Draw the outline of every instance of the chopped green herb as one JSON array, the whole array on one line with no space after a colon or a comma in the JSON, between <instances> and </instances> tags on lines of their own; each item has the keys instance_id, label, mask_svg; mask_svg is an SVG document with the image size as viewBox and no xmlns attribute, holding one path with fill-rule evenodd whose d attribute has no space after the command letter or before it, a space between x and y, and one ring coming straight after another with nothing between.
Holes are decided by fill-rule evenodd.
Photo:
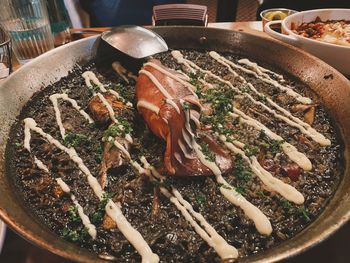
<instances>
[{"instance_id":1,"label":"chopped green herb","mask_svg":"<svg viewBox=\"0 0 350 263\"><path fill-rule=\"evenodd\" d=\"M92 85L88 87L90 95L92 95L98 91L99 90L99 86L98 86L94 84L92 84Z\"/></svg>"},{"instance_id":2,"label":"chopped green herb","mask_svg":"<svg viewBox=\"0 0 350 263\"><path fill-rule=\"evenodd\" d=\"M273 155L275 155L281 151L281 145L286 141L282 140L269 140L269 142L270 148L269 148Z\"/></svg>"},{"instance_id":3,"label":"chopped green herb","mask_svg":"<svg viewBox=\"0 0 350 263\"><path fill-rule=\"evenodd\" d=\"M17 147L21 147L22 145L23 144L19 142L15 142L15 146Z\"/></svg>"},{"instance_id":4,"label":"chopped green herb","mask_svg":"<svg viewBox=\"0 0 350 263\"><path fill-rule=\"evenodd\" d=\"M90 217L92 223L94 224L98 224L102 222L104 214L102 211L95 211Z\"/></svg>"},{"instance_id":5,"label":"chopped green herb","mask_svg":"<svg viewBox=\"0 0 350 263\"><path fill-rule=\"evenodd\" d=\"M95 146L95 150L96 156L95 158L98 163L101 163L102 159L103 149L100 143L97 143Z\"/></svg>"},{"instance_id":6,"label":"chopped green herb","mask_svg":"<svg viewBox=\"0 0 350 263\"><path fill-rule=\"evenodd\" d=\"M196 197L196 200L199 204L203 204L205 201L205 197L201 195L200 195Z\"/></svg>"},{"instance_id":7,"label":"chopped green herb","mask_svg":"<svg viewBox=\"0 0 350 263\"><path fill-rule=\"evenodd\" d=\"M219 134L226 135L231 135L233 132L233 130L229 128L225 127L220 124L221 125L217 125L213 127L215 129L213 130L219 133Z\"/></svg>"},{"instance_id":8,"label":"chopped green herb","mask_svg":"<svg viewBox=\"0 0 350 263\"><path fill-rule=\"evenodd\" d=\"M104 193L100 202L98 205L98 206L94 213L90 216L92 223L97 224L101 223L103 219L105 212L105 206L107 205L108 201L111 197L111 195L107 193Z\"/></svg>"},{"instance_id":9,"label":"chopped green herb","mask_svg":"<svg viewBox=\"0 0 350 263\"><path fill-rule=\"evenodd\" d=\"M264 130L261 130L259 134L259 139L263 140L267 143L264 146L274 155L275 155L281 151L281 145L286 141L282 140L278 140L270 139L266 134Z\"/></svg>"},{"instance_id":10,"label":"chopped green herb","mask_svg":"<svg viewBox=\"0 0 350 263\"><path fill-rule=\"evenodd\" d=\"M308 222L311 221L310 217L309 216L309 212L303 207L302 207L298 209L297 212L299 216L303 217L304 220Z\"/></svg>"},{"instance_id":11,"label":"chopped green herb","mask_svg":"<svg viewBox=\"0 0 350 263\"><path fill-rule=\"evenodd\" d=\"M250 93L250 88L247 86L245 86L240 89L243 93Z\"/></svg>"},{"instance_id":12,"label":"chopped green herb","mask_svg":"<svg viewBox=\"0 0 350 263\"><path fill-rule=\"evenodd\" d=\"M235 191L240 194L243 195L245 195L245 188L241 186L239 186L235 188Z\"/></svg>"},{"instance_id":13,"label":"chopped green herb","mask_svg":"<svg viewBox=\"0 0 350 263\"><path fill-rule=\"evenodd\" d=\"M252 171L247 167L245 165L241 155L236 155L234 172L238 180L239 186L245 186L245 185L250 179L252 175Z\"/></svg>"},{"instance_id":14,"label":"chopped green herb","mask_svg":"<svg viewBox=\"0 0 350 263\"><path fill-rule=\"evenodd\" d=\"M93 123L89 123L88 126L92 129L97 128L97 125L94 121Z\"/></svg>"},{"instance_id":15,"label":"chopped green herb","mask_svg":"<svg viewBox=\"0 0 350 263\"><path fill-rule=\"evenodd\" d=\"M255 146L251 145L245 145L243 149L246 155L246 156L251 157L249 156L257 155L259 152L259 148Z\"/></svg>"},{"instance_id":16,"label":"chopped green herb","mask_svg":"<svg viewBox=\"0 0 350 263\"><path fill-rule=\"evenodd\" d=\"M160 185L165 187L166 188L170 188L172 184L172 181L170 177L166 177L165 180L162 181Z\"/></svg>"},{"instance_id":17,"label":"chopped green herb","mask_svg":"<svg viewBox=\"0 0 350 263\"><path fill-rule=\"evenodd\" d=\"M79 216L77 207L73 205L69 207L68 212L69 215L73 222L80 222L81 220L80 216Z\"/></svg>"},{"instance_id":18,"label":"chopped green herb","mask_svg":"<svg viewBox=\"0 0 350 263\"><path fill-rule=\"evenodd\" d=\"M119 93L121 97L128 101L132 102L134 99L134 91L129 87L127 87L123 85L120 83L116 84L118 85L111 86L111 88Z\"/></svg>"},{"instance_id":19,"label":"chopped green herb","mask_svg":"<svg viewBox=\"0 0 350 263\"><path fill-rule=\"evenodd\" d=\"M189 103L185 102L182 104L184 110L189 110L191 108Z\"/></svg>"},{"instance_id":20,"label":"chopped green herb","mask_svg":"<svg viewBox=\"0 0 350 263\"><path fill-rule=\"evenodd\" d=\"M130 134L133 130L133 129L130 123L126 120L122 118L118 118L118 124L113 124L109 126L107 130L105 130L104 134L104 138L107 139L110 137L114 138L118 136L123 136L123 138L126 134Z\"/></svg>"},{"instance_id":21,"label":"chopped green herb","mask_svg":"<svg viewBox=\"0 0 350 263\"><path fill-rule=\"evenodd\" d=\"M81 227L77 229L73 230L67 227L65 227L62 232L62 237L66 239L67 240L75 242L81 241L85 239L85 238L88 234L88 230L84 227L83 228Z\"/></svg>"},{"instance_id":22,"label":"chopped green herb","mask_svg":"<svg viewBox=\"0 0 350 263\"><path fill-rule=\"evenodd\" d=\"M262 197L266 197L266 196L263 191L260 191L256 193L258 196Z\"/></svg>"},{"instance_id":23,"label":"chopped green herb","mask_svg":"<svg viewBox=\"0 0 350 263\"><path fill-rule=\"evenodd\" d=\"M68 147L77 147L81 145L81 144L89 141L88 137L85 135L77 133L78 134L73 133L69 133L65 135L64 142Z\"/></svg>"},{"instance_id":24,"label":"chopped green herb","mask_svg":"<svg viewBox=\"0 0 350 263\"><path fill-rule=\"evenodd\" d=\"M259 138L264 140L264 138L265 140L267 136L265 130L260 130L259 137Z\"/></svg>"},{"instance_id":25,"label":"chopped green herb","mask_svg":"<svg viewBox=\"0 0 350 263\"><path fill-rule=\"evenodd\" d=\"M238 125L240 122L240 118L242 117L239 116L235 118L232 123L234 125Z\"/></svg>"},{"instance_id":26,"label":"chopped green herb","mask_svg":"<svg viewBox=\"0 0 350 263\"><path fill-rule=\"evenodd\" d=\"M66 239L67 240L71 241L76 242L81 240L81 236L78 232L77 230L72 230L66 227L66 228L63 229L62 233L62 237Z\"/></svg>"},{"instance_id":27,"label":"chopped green herb","mask_svg":"<svg viewBox=\"0 0 350 263\"><path fill-rule=\"evenodd\" d=\"M207 143L202 142L201 144L200 142L200 146L202 151L205 156L205 159L212 162L215 162L215 155L214 153L210 151L209 146Z\"/></svg>"},{"instance_id":28,"label":"chopped green herb","mask_svg":"<svg viewBox=\"0 0 350 263\"><path fill-rule=\"evenodd\" d=\"M263 95L262 95L258 97L258 100L264 102L268 101L267 100L267 97Z\"/></svg>"},{"instance_id":29,"label":"chopped green herb","mask_svg":"<svg viewBox=\"0 0 350 263\"><path fill-rule=\"evenodd\" d=\"M280 204L284 210L288 210L292 207L291 203L287 200L285 199L281 199L280 202Z\"/></svg>"}]
</instances>

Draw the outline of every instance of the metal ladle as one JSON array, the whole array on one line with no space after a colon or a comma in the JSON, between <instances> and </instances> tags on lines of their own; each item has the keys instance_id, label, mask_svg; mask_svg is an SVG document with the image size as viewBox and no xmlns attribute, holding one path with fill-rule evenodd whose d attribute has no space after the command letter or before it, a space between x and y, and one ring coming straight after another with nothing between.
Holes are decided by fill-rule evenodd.
<instances>
[{"instance_id":1,"label":"metal ladle","mask_svg":"<svg viewBox=\"0 0 350 263\"><path fill-rule=\"evenodd\" d=\"M106 42L113 47L123 53L135 59L140 59L159 53L167 51L168 47L166 43L163 38L154 32L145 28L139 26L129 25L112 28L112 30L103 32L101 36L102 40Z\"/></svg>"}]
</instances>

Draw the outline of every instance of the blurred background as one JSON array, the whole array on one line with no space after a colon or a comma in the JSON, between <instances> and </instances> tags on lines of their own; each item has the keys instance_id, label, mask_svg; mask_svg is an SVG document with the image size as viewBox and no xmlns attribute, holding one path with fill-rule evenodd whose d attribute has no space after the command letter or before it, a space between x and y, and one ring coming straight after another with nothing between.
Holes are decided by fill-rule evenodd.
<instances>
[{"instance_id":1,"label":"blurred background","mask_svg":"<svg viewBox=\"0 0 350 263\"><path fill-rule=\"evenodd\" d=\"M179 0L175 1L167 0L154 0L150 1L142 0L70 0L64 0L72 21L73 27L106 26L113 26L121 24L131 24L146 25L151 24L152 6L161 4L180 3L206 5L208 8L209 22L221 22L244 21L249 21L260 20L259 14L262 10L279 7L293 9L298 11L321 8L350 8L350 0Z\"/></svg>"}]
</instances>

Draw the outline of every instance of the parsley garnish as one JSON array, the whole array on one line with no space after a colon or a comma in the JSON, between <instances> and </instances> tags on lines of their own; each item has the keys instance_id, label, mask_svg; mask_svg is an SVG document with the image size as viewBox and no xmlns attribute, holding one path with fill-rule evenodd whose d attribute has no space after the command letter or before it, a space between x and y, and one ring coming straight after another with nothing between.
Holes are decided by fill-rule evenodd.
<instances>
[{"instance_id":1,"label":"parsley garnish","mask_svg":"<svg viewBox=\"0 0 350 263\"><path fill-rule=\"evenodd\" d=\"M202 142L201 144L200 142L200 145L202 152L205 156L205 159L212 162L215 162L215 155L214 153L210 151L209 146L207 143Z\"/></svg>"},{"instance_id":2,"label":"parsley garnish","mask_svg":"<svg viewBox=\"0 0 350 263\"><path fill-rule=\"evenodd\" d=\"M118 83L118 84L111 87L111 89L115 90L119 93L121 97L128 101L133 101L135 95L133 90L129 87L127 87L123 85L120 83Z\"/></svg>"},{"instance_id":3,"label":"parsley garnish","mask_svg":"<svg viewBox=\"0 0 350 263\"><path fill-rule=\"evenodd\" d=\"M259 153L259 148L255 146L247 145L245 145L243 149L246 155L247 156L249 157L255 155Z\"/></svg>"},{"instance_id":4,"label":"parsley garnish","mask_svg":"<svg viewBox=\"0 0 350 263\"><path fill-rule=\"evenodd\" d=\"M102 197L102 199L98 205L98 206L95 212L91 215L91 219L92 223L97 224L101 223L103 219L105 212L105 206L107 205L108 201L110 198L111 197L110 194L106 193L104 193Z\"/></svg>"},{"instance_id":5,"label":"parsley garnish","mask_svg":"<svg viewBox=\"0 0 350 263\"><path fill-rule=\"evenodd\" d=\"M62 237L66 239L67 240L75 242L81 241L87 236L88 232L86 228L74 230L70 229L67 227L65 227L62 232Z\"/></svg>"},{"instance_id":6,"label":"parsley garnish","mask_svg":"<svg viewBox=\"0 0 350 263\"><path fill-rule=\"evenodd\" d=\"M105 130L104 134L104 138L107 139L110 137L114 138L118 136L123 136L123 138L126 134L130 134L133 130L132 126L131 125L127 120L122 118L118 118L118 124L115 124L115 123L109 126L107 130Z\"/></svg>"},{"instance_id":7,"label":"parsley garnish","mask_svg":"<svg viewBox=\"0 0 350 263\"><path fill-rule=\"evenodd\" d=\"M202 195L200 195L196 197L196 200L199 204L203 204L205 201L205 197Z\"/></svg>"},{"instance_id":8,"label":"parsley garnish","mask_svg":"<svg viewBox=\"0 0 350 263\"><path fill-rule=\"evenodd\" d=\"M238 125L240 122L240 118L242 117L239 116L235 118L232 123L234 125Z\"/></svg>"},{"instance_id":9,"label":"parsley garnish","mask_svg":"<svg viewBox=\"0 0 350 263\"><path fill-rule=\"evenodd\" d=\"M262 95L258 97L258 100L264 102L268 101L267 100L267 97L263 95Z\"/></svg>"},{"instance_id":10,"label":"parsley garnish","mask_svg":"<svg viewBox=\"0 0 350 263\"><path fill-rule=\"evenodd\" d=\"M191 108L189 103L185 102L182 104L184 110L189 110Z\"/></svg>"},{"instance_id":11,"label":"parsley garnish","mask_svg":"<svg viewBox=\"0 0 350 263\"><path fill-rule=\"evenodd\" d=\"M65 135L64 142L68 147L77 147L81 145L83 143L88 141L88 137L85 135L77 133L78 134L73 133L69 133Z\"/></svg>"},{"instance_id":12,"label":"parsley garnish","mask_svg":"<svg viewBox=\"0 0 350 263\"><path fill-rule=\"evenodd\" d=\"M245 188L241 186L239 186L235 188L235 191L240 194L243 195L245 195Z\"/></svg>"},{"instance_id":13,"label":"parsley garnish","mask_svg":"<svg viewBox=\"0 0 350 263\"><path fill-rule=\"evenodd\" d=\"M288 200L284 199L280 199L280 204L284 210L289 210L292 206L290 202Z\"/></svg>"},{"instance_id":14,"label":"parsley garnish","mask_svg":"<svg viewBox=\"0 0 350 263\"><path fill-rule=\"evenodd\" d=\"M97 90L98 92L99 88L97 85L93 84L92 85L88 87L90 95L93 95Z\"/></svg>"},{"instance_id":15,"label":"parsley garnish","mask_svg":"<svg viewBox=\"0 0 350 263\"><path fill-rule=\"evenodd\" d=\"M309 216L309 212L303 207L302 207L298 209L297 212L299 216L303 217L304 220L308 222L311 221L310 217Z\"/></svg>"},{"instance_id":16,"label":"parsley garnish","mask_svg":"<svg viewBox=\"0 0 350 263\"><path fill-rule=\"evenodd\" d=\"M249 181L252 175L252 171L247 167L245 165L241 155L236 155L234 172L238 180L238 185L242 187Z\"/></svg>"},{"instance_id":17,"label":"parsley garnish","mask_svg":"<svg viewBox=\"0 0 350 263\"><path fill-rule=\"evenodd\" d=\"M73 222L80 222L81 220L80 216L79 216L77 207L73 205L69 207L68 211L69 215Z\"/></svg>"}]
</instances>

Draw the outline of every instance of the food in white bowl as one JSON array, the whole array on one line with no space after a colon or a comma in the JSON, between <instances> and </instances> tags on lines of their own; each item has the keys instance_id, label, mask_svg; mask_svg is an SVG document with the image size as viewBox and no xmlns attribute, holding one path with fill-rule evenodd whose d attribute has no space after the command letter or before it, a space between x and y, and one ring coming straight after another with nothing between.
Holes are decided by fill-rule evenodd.
<instances>
[{"instance_id":1,"label":"food in white bowl","mask_svg":"<svg viewBox=\"0 0 350 263\"><path fill-rule=\"evenodd\" d=\"M319 9L300 12L287 17L282 21L272 21L266 24L264 30L271 36L285 42L301 48L310 53L320 58L346 75L350 75L350 64L349 60L350 56L350 45L349 41L350 35L349 28L350 28L348 19L350 16L350 9ZM272 30L271 26L277 23L281 23L282 34ZM309 29L305 27L309 24Z\"/></svg>"},{"instance_id":2,"label":"food in white bowl","mask_svg":"<svg viewBox=\"0 0 350 263\"><path fill-rule=\"evenodd\" d=\"M332 20L322 21L318 16L315 21L307 23L302 23L301 25L292 27L293 32L299 35L309 38L321 41L328 43L339 45L350 46L350 21L344 20Z\"/></svg>"}]
</instances>

